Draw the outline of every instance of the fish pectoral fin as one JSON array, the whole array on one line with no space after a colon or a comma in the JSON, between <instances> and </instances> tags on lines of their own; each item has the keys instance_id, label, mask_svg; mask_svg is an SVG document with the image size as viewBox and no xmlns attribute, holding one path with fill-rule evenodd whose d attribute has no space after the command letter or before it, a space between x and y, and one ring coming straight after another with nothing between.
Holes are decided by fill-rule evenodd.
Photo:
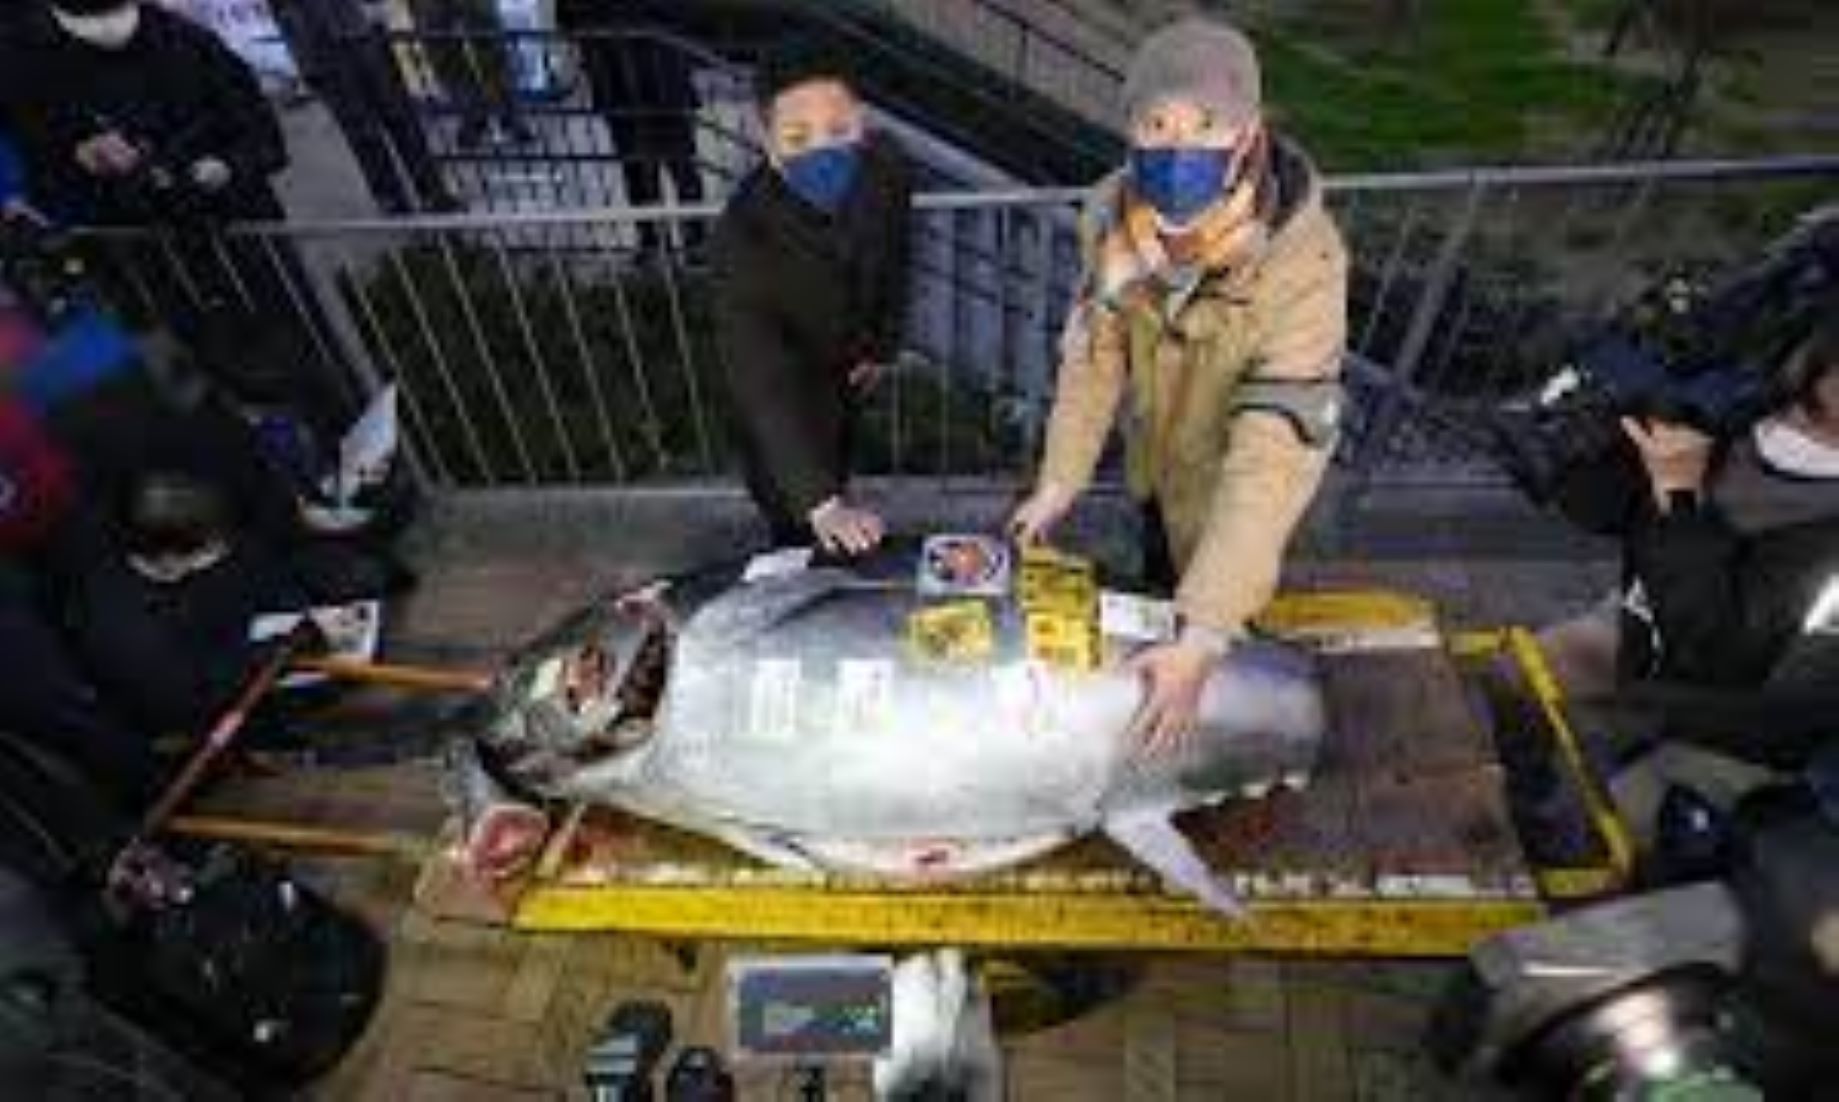
<instances>
[{"instance_id":1,"label":"fish pectoral fin","mask_svg":"<svg viewBox=\"0 0 1839 1102\"><path fill-rule=\"evenodd\" d=\"M1107 818L1103 825L1105 834L1139 861L1159 874L1171 885L1189 893L1214 910L1234 919L1246 917L1246 908L1234 890L1206 865L1187 838L1176 829L1167 814L1158 812L1117 815Z\"/></svg>"}]
</instances>

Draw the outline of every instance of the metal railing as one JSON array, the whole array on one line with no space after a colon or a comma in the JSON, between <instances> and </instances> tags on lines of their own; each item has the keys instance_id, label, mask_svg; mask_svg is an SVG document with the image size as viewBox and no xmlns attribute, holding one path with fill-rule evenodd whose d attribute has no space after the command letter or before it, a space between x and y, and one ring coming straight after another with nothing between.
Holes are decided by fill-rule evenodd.
<instances>
[{"instance_id":1,"label":"metal railing","mask_svg":"<svg viewBox=\"0 0 1839 1102\"><path fill-rule=\"evenodd\" d=\"M634 28L572 31L396 31L385 36L417 107L430 154L458 198L474 209L493 211L650 204L669 196L682 203L722 194L758 159L760 146L751 83L726 54L665 30Z\"/></svg>"},{"instance_id":2,"label":"metal railing","mask_svg":"<svg viewBox=\"0 0 1839 1102\"><path fill-rule=\"evenodd\" d=\"M718 15L692 39L670 30L647 27L567 30L418 30L383 33L384 51L369 39L336 39L307 70L344 132L380 204L389 209L431 205L422 182L431 176L469 209L496 212L654 205L667 199L685 205L724 194L761 153L749 62L770 39L770 28L728 24ZM866 72L904 75L906 95L895 96L926 128L973 151L1010 150L1021 137L1087 173L1109 160L1088 138L982 80L968 80L962 67L994 64L978 55L913 49L876 32L870 16L908 27L912 21L873 1L856 12L822 3L791 6L811 27L838 40L840 51L860 56ZM406 203L400 196L411 181L420 198ZM1116 73L1111 73L1103 95L1115 100ZM950 100L930 115L924 106L943 96ZM990 69L1013 83L1021 77Z\"/></svg>"},{"instance_id":3,"label":"metal railing","mask_svg":"<svg viewBox=\"0 0 1839 1102\"><path fill-rule=\"evenodd\" d=\"M244 226L207 248L158 235L103 234L94 242L125 310L143 315L198 314L214 295L267 313L308 367L355 380L361 389L400 383L411 445L423 472L441 486L623 483L721 474L730 469L723 369L713 337L709 275L693 245L717 211L712 206ZM1357 402L1340 457L1363 487L1407 480L1490 478L1482 416L1504 396L1525 392L1561 361L1565 326L1623 299L1667 266L1737 262L1807 208L1839 191L1839 156L1794 159L1463 171L1342 177L1328 181L1329 199L1353 251L1348 371ZM860 471L905 477L1024 476L1034 459L1051 399L1058 340L1078 280L1077 188L920 197L906 355L870 397L861 415ZM641 227L655 227L661 247L641 253Z\"/></svg>"}]
</instances>

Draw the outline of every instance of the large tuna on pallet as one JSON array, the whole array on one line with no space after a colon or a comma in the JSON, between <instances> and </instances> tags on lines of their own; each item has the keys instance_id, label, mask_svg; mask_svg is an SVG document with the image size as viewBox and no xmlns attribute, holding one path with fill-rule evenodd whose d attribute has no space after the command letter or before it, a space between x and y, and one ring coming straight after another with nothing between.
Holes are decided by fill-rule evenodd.
<instances>
[{"instance_id":1,"label":"large tuna on pallet","mask_svg":"<svg viewBox=\"0 0 1839 1102\"><path fill-rule=\"evenodd\" d=\"M1325 707L1310 657L1274 642L1245 642L1220 663L1206 687L1198 731L1177 753L1147 756L1130 733L1144 691L1117 641L1093 639L1087 670L1041 660L1040 631L1004 569L993 584L942 596L926 583L910 548L855 562L751 577L731 568L653 586L581 612L515 657L500 676L476 726L468 837L473 856L488 866L543 826L533 804L545 801L600 803L714 837L773 864L872 875L906 881L959 877L1018 864L1089 832L1102 831L1169 881L1223 912L1237 910L1236 900L1170 822L1177 812L1308 780L1324 735Z\"/></svg>"}]
</instances>

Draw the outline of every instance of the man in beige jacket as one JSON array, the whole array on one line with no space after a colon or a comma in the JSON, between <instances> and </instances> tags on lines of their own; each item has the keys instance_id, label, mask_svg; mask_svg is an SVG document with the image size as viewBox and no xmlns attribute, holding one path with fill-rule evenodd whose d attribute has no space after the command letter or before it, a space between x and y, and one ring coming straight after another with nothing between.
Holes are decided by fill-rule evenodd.
<instances>
[{"instance_id":1,"label":"man in beige jacket","mask_svg":"<svg viewBox=\"0 0 1839 1102\"><path fill-rule=\"evenodd\" d=\"M1345 334L1346 254L1338 231L1323 206L1317 173L1299 149L1269 131L1261 117L1258 66L1251 44L1237 30L1211 19L1186 19L1151 35L1132 62L1125 89L1132 148L1130 167L1098 184L1084 220L1087 276L1064 337L1058 388L1036 489L1012 519L1012 532L1021 543L1041 541L1088 484L1122 405L1130 489L1145 506L1145 564L1174 583L1181 633L1135 660L1148 688L1137 731L1151 752L1170 749L1190 734L1206 675L1276 590L1284 548L1319 486L1335 441L1341 398L1338 379Z\"/></svg>"}]
</instances>

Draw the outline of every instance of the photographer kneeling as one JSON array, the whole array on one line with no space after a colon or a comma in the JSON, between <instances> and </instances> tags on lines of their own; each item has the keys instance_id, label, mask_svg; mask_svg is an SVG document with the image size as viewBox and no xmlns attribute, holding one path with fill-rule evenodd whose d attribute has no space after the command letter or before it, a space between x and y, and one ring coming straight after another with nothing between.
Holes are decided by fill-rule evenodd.
<instances>
[{"instance_id":1,"label":"photographer kneeling","mask_svg":"<svg viewBox=\"0 0 1839 1102\"><path fill-rule=\"evenodd\" d=\"M1697 429L1663 420L1624 418L1623 430L1638 451L1651 494L1624 537L1625 585L1614 613L1605 609L1547 630L1540 640L1573 699L1597 698L1620 688L1645 705L1633 714L1619 708L1613 718L1614 794L1638 835L1652 830L1668 790L1681 787L1723 808L1771 774L1762 763L1788 764L1794 747L1770 744L1783 735L1759 715L1745 715L1739 692L1761 691L1793 700L1839 690L1839 309L1832 309L1784 368L1784 403L1743 438L1722 442Z\"/></svg>"}]
</instances>

